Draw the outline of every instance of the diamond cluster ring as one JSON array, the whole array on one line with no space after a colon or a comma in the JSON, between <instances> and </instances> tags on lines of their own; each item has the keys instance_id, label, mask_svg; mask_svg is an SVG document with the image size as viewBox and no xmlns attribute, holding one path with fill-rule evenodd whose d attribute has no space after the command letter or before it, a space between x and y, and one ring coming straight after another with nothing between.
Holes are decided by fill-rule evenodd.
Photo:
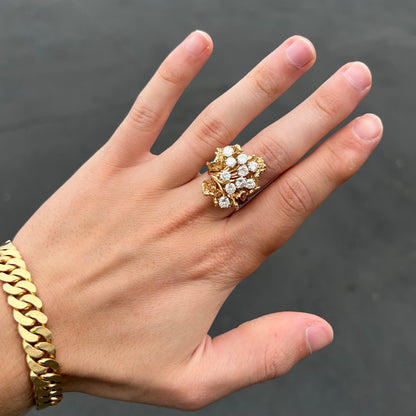
<instances>
[{"instance_id":1,"label":"diamond cluster ring","mask_svg":"<svg viewBox=\"0 0 416 416\"><path fill-rule=\"evenodd\" d=\"M213 197L214 205L223 208L228 208L232 206L236 209L251 195L255 193L260 187L258 183L259 175L265 171L266 166L262 158L251 154L251 156L244 154L240 145L235 145L222 148L217 148L215 159L211 162L207 162L210 179L202 182L202 190L205 195Z\"/></svg>"}]
</instances>

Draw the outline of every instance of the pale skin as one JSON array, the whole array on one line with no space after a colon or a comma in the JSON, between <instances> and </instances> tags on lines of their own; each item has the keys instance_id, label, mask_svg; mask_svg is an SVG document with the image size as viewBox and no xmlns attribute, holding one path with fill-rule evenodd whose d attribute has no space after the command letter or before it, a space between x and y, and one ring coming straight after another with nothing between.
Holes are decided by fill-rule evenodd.
<instances>
[{"instance_id":1,"label":"pale skin","mask_svg":"<svg viewBox=\"0 0 416 416\"><path fill-rule=\"evenodd\" d=\"M258 318L212 339L208 332L221 307L233 289L271 254L285 243L309 215L340 185L354 175L376 147L382 135L382 123L376 115L366 114L352 121L323 142L306 158L299 162L306 152L349 115L370 90L372 76L365 64L355 62L344 65L299 106L263 130L243 146L244 153L262 156L268 168L262 176L261 185L272 183L240 210L215 208L210 197L202 195L201 184L208 173L199 174L202 166L214 157L216 148L228 145L244 127L294 83L315 62L315 50L309 40L299 36L291 37L266 57L237 84L210 104L169 148L159 155L152 154L150 150L177 100L211 54L213 47L211 37L197 30L172 51L140 94L131 110L110 139L60 188L31 217L12 240L24 259L43 302L64 379L64 392L77 391L108 398L192 410L201 408L239 389L283 375L296 363L332 341L332 328L324 319L308 313L280 312ZM2 415L17 415L32 405L31 387L23 351L10 308L3 293L0 305L0 353L3 358L0 386L0 409Z\"/></svg>"}]
</instances>

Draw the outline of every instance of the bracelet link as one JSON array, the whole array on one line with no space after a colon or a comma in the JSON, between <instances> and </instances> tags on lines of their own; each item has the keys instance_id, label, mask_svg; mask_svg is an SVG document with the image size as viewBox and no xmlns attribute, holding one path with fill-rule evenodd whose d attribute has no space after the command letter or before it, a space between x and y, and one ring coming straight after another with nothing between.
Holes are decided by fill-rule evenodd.
<instances>
[{"instance_id":1,"label":"bracelet link","mask_svg":"<svg viewBox=\"0 0 416 416\"><path fill-rule=\"evenodd\" d=\"M55 356L55 346L51 343L52 337L51 331L46 327L47 317L42 311L42 303L37 294L36 287L32 281L31 276L21 255L12 242L9 240L0 246L0 279L3 283L3 290L8 296L8 303L13 309L13 316L18 325L18 331L22 339L23 347L30 372L30 379L33 385L33 390L36 409L41 409L56 405L61 401L63 396L62 377L59 373L59 366Z\"/></svg>"}]
</instances>

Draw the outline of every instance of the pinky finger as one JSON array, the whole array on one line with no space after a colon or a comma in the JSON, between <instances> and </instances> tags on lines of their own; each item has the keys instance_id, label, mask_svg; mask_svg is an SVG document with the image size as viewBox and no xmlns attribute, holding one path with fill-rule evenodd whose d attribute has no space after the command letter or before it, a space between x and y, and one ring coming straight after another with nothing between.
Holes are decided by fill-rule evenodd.
<instances>
[{"instance_id":1,"label":"pinky finger","mask_svg":"<svg viewBox=\"0 0 416 416\"><path fill-rule=\"evenodd\" d=\"M381 138L383 129L381 120L373 114L367 114L354 120L323 143L308 157L284 173L240 211L231 216L229 225L241 234L242 228L244 232L250 240L260 251L261 255L268 256L288 240L305 220L332 192L356 173L376 147ZM252 220L257 218L255 227Z\"/></svg>"},{"instance_id":2,"label":"pinky finger","mask_svg":"<svg viewBox=\"0 0 416 416\"><path fill-rule=\"evenodd\" d=\"M113 136L106 144L111 165L119 167L127 167L133 165L144 156L147 156L149 151L168 118L173 108L185 89L200 70L212 53L212 41L208 34L198 30L193 32L169 54L148 83L138 96L133 106Z\"/></svg>"}]
</instances>

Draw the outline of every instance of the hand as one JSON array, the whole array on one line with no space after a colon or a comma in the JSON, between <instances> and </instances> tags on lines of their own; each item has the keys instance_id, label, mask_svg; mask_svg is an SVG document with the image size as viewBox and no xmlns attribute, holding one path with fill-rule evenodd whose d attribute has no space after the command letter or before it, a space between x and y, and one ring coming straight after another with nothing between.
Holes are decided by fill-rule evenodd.
<instances>
[{"instance_id":1,"label":"hand","mask_svg":"<svg viewBox=\"0 0 416 416\"><path fill-rule=\"evenodd\" d=\"M128 115L108 142L38 209L12 240L26 261L44 305L63 374L65 391L79 391L108 398L154 404L184 409L197 409L243 387L282 375L300 360L331 342L333 329L323 319L306 313L282 312L261 317L212 339L207 334L221 306L238 283L252 272L273 252L286 242L307 217L340 185L357 171L378 144L382 134L381 122L374 114L359 117L334 134L305 159L297 163L311 147L349 115L370 90L370 71L361 63L347 63L300 105L263 130L243 147L245 153L262 156L268 168L262 176L262 185L275 181L239 211L214 207L211 198L202 195L201 184L208 175L198 173L205 162L213 158L216 148L228 145L244 127L286 90L314 64L315 54L312 43L298 36L289 38L232 88L209 105L168 149L158 156L149 152L177 100L211 54L212 43L208 35L195 31L169 55L140 94Z\"/></svg>"}]
</instances>

